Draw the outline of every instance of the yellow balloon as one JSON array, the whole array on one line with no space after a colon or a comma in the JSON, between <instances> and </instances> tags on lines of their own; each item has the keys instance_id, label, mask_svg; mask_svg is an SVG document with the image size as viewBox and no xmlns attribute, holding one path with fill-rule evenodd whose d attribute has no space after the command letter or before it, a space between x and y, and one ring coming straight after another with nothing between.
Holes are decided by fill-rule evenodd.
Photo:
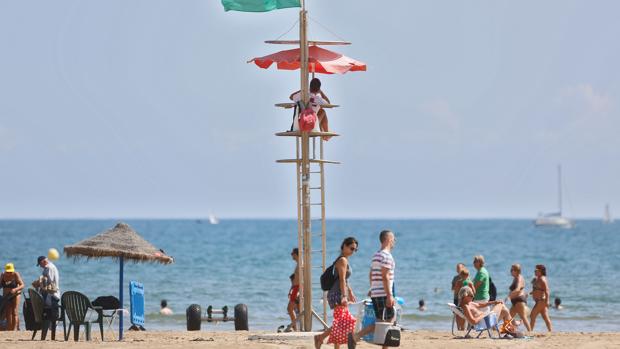
<instances>
[{"instance_id":1,"label":"yellow balloon","mask_svg":"<svg viewBox=\"0 0 620 349\"><path fill-rule=\"evenodd\" d=\"M50 248L48 251L48 258L51 260L57 260L60 256L58 251L54 248Z\"/></svg>"}]
</instances>

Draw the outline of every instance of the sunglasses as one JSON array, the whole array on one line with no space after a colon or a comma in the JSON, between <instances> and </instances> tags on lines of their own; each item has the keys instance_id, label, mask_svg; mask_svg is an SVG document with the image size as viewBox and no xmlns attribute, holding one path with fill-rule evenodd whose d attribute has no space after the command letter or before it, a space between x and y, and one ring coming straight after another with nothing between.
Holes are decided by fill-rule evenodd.
<instances>
[{"instance_id":1,"label":"sunglasses","mask_svg":"<svg viewBox=\"0 0 620 349\"><path fill-rule=\"evenodd\" d=\"M350 248L352 252L357 252L358 250L357 248L352 245L348 246L349 248L349 250Z\"/></svg>"}]
</instances>

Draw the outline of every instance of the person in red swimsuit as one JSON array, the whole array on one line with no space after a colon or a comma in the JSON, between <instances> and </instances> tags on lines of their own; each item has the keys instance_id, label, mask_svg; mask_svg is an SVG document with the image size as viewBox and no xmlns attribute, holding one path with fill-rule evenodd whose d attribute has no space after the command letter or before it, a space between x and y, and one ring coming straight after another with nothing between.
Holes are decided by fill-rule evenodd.
<instances>
[{"instance_id":1,"label":"person in red swimsuit","mask_svg":"<svg viewBox=\"0 0 620 349\"><path fill-rule=\"evenodd\" d=\"M299 312L299 253L298 248L294 248L291 253L291 258L296 262L294 273L290 275L291 285L288 295L288 302L287 311L290 317L291 321L290 327L293 331L297 331L297 312Z\"/></svg>"}]
</instances>

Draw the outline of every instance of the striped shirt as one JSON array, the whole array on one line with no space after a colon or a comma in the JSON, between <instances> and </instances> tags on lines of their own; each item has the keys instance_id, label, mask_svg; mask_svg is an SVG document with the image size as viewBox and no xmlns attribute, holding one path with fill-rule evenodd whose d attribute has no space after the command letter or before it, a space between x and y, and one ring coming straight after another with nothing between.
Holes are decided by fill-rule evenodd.
<instances>
[{"instance_id":1,"label":"striped shirt","mask_svg":"<svg viewBox=\"0 0 620 349\"><path fill-rule=\"evenodd\" d=\"M384 289L381 268L385 268L389 269L388 276L390 293L393 293L393 288L395 264L393 257L388 250L380 250L374 254L371 264L371 297L386 297L387 295Z\"/></svg>"}]
</instances>

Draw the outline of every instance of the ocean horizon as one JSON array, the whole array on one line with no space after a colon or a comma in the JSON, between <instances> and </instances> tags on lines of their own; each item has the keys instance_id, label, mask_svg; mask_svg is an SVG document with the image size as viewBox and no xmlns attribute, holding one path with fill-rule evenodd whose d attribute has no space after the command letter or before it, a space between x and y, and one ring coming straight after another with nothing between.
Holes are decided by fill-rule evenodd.
<instances>
[{"instance_id":1,"label":"ocean horizon","mask_svg":"<svg viewBox=\"0 0 620 349\"><path fill-rule=\"evenodd\" d=\"M560 296L564 309L559 311L552 309L550 313L556 331L620 331L620 301L614 297L620 287L620 260L615 256L620 248L620 224L604 224L599 220L578 220L575 229L541 229L533 227L531 219L461 219L416 218L404 219L349 219L327 220L327 262L336 259L342 238L354 235L360 243L359 251L350 258L353 273L350 282L359 300L368 290L368 270L371 256L378 248L378 233L383 229L394 230L397 240L395 250L397 295L405 299L402 324L407 329L449 330L452 316L446 304L452 301L450 286L456 263L463 261L472 272L473 255L485 255L488 269L497 287L499 299L505 299L511 280L509 270L512 263L521 263L529 292L535 264L546 264L552 299ZM185 309L192 303L218 308L243 303L248 305L250 330L273 330L289 321L286 312L287 294L294 265L289 251L297 245L297 219L241 219L221 218L220 224L210 225L207 218L161 219L122 219L147 240L176 259L173 265L129 262L125 264L125 308L129 309L127 284L132 279L145 285L146 329L185 330ZM120 219L0 219L0 236L3 240L0 263L12 262L28 287L41 271L35 266L37 256L47 254L49 247L61 251L61 258L54 262L60 271L61 291L78 290L92 299L105 295L118 296L118 262L108 258L97 260L66 258L61 249L113 227ZM313 269L315 309L322 313L318 283L320 269ZM167 300L175 315L168 317L158 315L160 299ZM232 330L233 324L203 324L203 329ZM417 311L418 299L425 299L427 312ZM536 331L547 331L539 318Z\"/></svg>"}]
</instances>

